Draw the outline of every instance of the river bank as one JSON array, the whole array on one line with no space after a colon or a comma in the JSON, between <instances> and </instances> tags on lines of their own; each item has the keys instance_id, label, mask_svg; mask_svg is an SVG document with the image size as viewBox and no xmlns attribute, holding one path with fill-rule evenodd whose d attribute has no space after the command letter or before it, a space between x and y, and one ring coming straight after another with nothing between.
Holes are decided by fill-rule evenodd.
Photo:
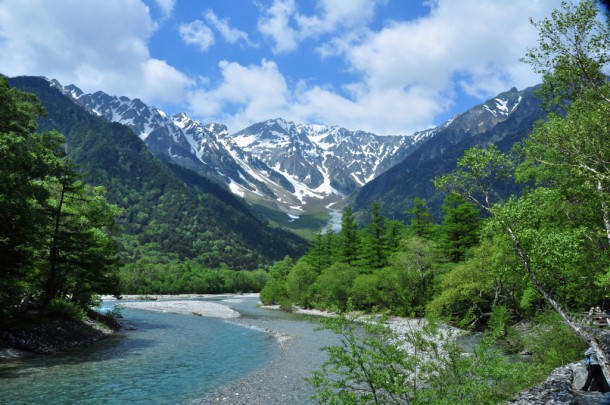
<instances>
[{"instance_id":1,"label":"river bank","mask_svg":"<svg viewBox=\"0 0 610 405\"><path fill-rule=\"evenodd\" d=\"M116 332L118 325L111 326L97 319L90 318L83 321L56 319L38 321L30 323L23 323L0 333L0 361L5 361L37 354L50 354L64 351L88 345L110 336Z\"/></svg>"},{"instance_id":2,"label":"river bank","mask_svg":"<svg viewBox=\"0 0 610 405\"><path fill-rule=\"evenodd\" d=\"M117 305L124 307L126 327L111 339L81 350L70 350L60 356L36 356L35 364L59 364L59 367L50 366L27 368L22 360L0 370L0 378L7 377L0 385L15 382L15 386L4 389L12 395L19 386L41 384L41 377L49 373L59 373L44 379L50 381L37 389L50 399L66 398L86 398L103 402L108 398L120 398L127 402L140 398L156 398L163 394L175 403L204 404L315 404L310 398L314 390L304 379L320 368L328 355L320 348L339 344L338 337L328 331L316 331L320 316L332 316L329 312L304 310L288 313L272 308L260 307L257 294L229 294L225 295L149 296L127 296L122 300L108 299L103 306L106 311ZM546 383L521 396L519 404L532 404L532 398L555 394L556 384ZM49 391L60 374L60 380L70 384L69 394ZM412 328L417 321L392 317L389 324ZM157 392L149 393L151 377L158 385L160 381L168 382ZM562 374L552 380L562 380L561 387L571 387L562 383L572 378L572 373ZM91 380L108 379L106 383L93 387ZM25 404L34 397L25 391L22 397ZM249 358L256 353L265 353L258 361ZM15 370L22 367L23 371L18 374ZM186 380L190 384L182 388ZM122 370L126 373L114 375ZM234 374L238 369L242 374Z\"/></svg>"}]
</instances>

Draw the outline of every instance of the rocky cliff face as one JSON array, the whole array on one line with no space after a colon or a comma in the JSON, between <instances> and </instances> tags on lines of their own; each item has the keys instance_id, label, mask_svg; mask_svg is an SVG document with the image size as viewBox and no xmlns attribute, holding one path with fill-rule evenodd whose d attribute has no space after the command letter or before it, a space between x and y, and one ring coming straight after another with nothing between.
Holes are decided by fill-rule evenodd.
<instances>
[{"instance_id":1,"label":"rocky cliff face","mask_svg":"<svg viewBox=\"0 0 610 405\"><path fill-rule=\"evenodd\" d=\"M536 120L543 116L533 88L520 91L513 89L500 95L457 116L435 131L434 135L418 145L405 159L368 183L355 195L353 204L356 211L366 210L373 201L384 201L383 212L389 217L406 219L405 211L415 197L424 198L435 211L440 212L443 196L434 188L433 179L437 176L450 172L456 167L456 163L466 150L475 146L484 147L494 144L504 151L509 150L513 144L527 136L531 131Z\"/></svg>"},{"instance_id":2,"label":"rocky cliff face","mask_svg":"<svg viewBox=\"0 0 610 405\"><path fill-rule=\"evenodd\" d=\"M425 131L410 135L384 136L322 125L301 125L278 118L255 124L234 134L229 134L225 125L213 123L204 124L182 113L171 116L136 99L112 96L102 92L86 94L74 85L63 86L55 80L51 84L87 110L110 121L127 125L143 140L151 151L182 166L196 171L224 184L235 194L251 202L277 208L294 217L315 207L319 209L333 203L340 202L357 189L407 156L415 145L432 135L435 131Z\"/></svg>"}]
</instances>

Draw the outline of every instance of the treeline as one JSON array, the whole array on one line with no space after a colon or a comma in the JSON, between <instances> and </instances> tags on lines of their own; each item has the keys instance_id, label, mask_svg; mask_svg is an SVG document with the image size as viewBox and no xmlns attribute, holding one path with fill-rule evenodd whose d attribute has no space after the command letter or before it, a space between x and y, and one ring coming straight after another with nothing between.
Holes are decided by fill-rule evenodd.
<instances>
[{"instance_id":1,"label":"treeline","mask_svg":"<svg viewBox=\"0 0 610 405\"><path fill-rule=\"evenodd\" d=\"M7 79L0 76L0 325L5 326L17 319L25 304L35 302L39 315L65 315L82 316L96 301L97 294L118 294L119 281L118 270L120 265L119 246L115 238L115 221L121 210L106 201L104 188L84 185L71 160L66 157L63 136L55 131L36 132L38 118L46 112L35 96L9 87Z\"/></svg>"},{"instance_id":2,"label":"treeline","mask_svg":"<svg viewBox=\"0 0 610 405\"><path fill-rule=\"evenodd\" d=\"M480 211L471 203L458 196L451 195L445 200L442 223L437 224L432 221L432 216L424 201L418 198L409 213L413 218L408 226L402 222L390 220L382 216L380 204L375 202L371 207L371 217L369 223L360 229L349 206L343 212L341 230L337 233L329 232L317 235L309 251L293 265L289 257L271 268L269 282L261 292L261 300L266 303L301 306L311 308L344 310L348 308L371 311L389 310L394 314L404 316L422 316L438 289L441 276L449 272L452 264L461 262L478 241L478 231L481 220Z\"/></svg>"},{"instance_id":3,"label":"treeline","mask_svg":"<svg viewBox=\"0 0 610 405\"><path fill-rule=\"evenodd\" d=\"M244 270L234 270L226 268L218 269L210 269L195 260L184 260L161 258L146 258L124 265L120 270L121 291L125 294L209 294L259 292L266 283L269 273L263 269L250 271Z\"/></svg>"}]
</instances>

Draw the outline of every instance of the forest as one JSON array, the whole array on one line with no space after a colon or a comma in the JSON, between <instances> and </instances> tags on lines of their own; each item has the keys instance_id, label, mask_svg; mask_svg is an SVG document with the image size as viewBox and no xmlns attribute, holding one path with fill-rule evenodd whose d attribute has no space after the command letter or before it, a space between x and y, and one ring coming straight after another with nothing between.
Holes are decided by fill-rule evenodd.
<instances>
[{"instance_id":1,"label":"forest","mask_svg":"<svg viewBox=\"0 0 610 405\"><path fill-rule=\"evenodd\" d=\"M496 147L469 149L458 161L455 171L435 178L434 187L446 193L440 223L435 223L425 200L417 199L406 209L410 219L407 225L382 217L379 201L372 204L368 224L359 229L349 207L343 213L341 232L319 234L308 252L294 264L288 259L272 267L260 300L290 309L295 305L349 313L354 311L423 318L484 332L484 340L469 361L459 364L437 357L437 366L448 372L441 380L433 375L418 388L390 383L405 376L400 370L413 370L414 364L424 367L421 360L398 349L393 334L382 345L377 338L358 335L348 323L332 322L326 327L345 336L343 345L329 349L330 360L312 381L318 390L318 399L324 403L417 403L418 395L439 403L493 403L509 399L515 392L547 376L552 369L580 358L587 344L595 349L607 379L610 370L600 342L583 321L583 315L592 307L607 308L610 260L610 87L604 70L610 60L610 26L599 18L600 12L596 1L583 1L576 5L566 2L547 19L533 23L539 34L539 47L528 52L522 60L545 78L537 93L547 113L527 138L505 154ZM492 347L499 344L508 353L531 352L533 361L504 363ZM515 180L523 191L507 198L499 198L496 185ZM463 372L472 377L471 385L442 386L450 378L458 382ZM372 336L384 336L390 332L372 328ZM485 371L476 369L475 362L490 365ZM421 346L421 339L413 335L411 343ZM503 385L504 395L494 389Z\"/></svg>"},{"instance_id":2,"label":"forest","mask_svg":"<svg viewBox=\"0 0 610 405\"><path fill-rule=\"evenodd\" d=\"M44 114L44 109L35 96L10 87L6 78L0 76L0 150L2 154L0 161L0 261L2 268L0 275L0 323L4 326L13 321L25 320L20 312L24 303L35 299L39 315L84 317L85 312L98 302L99 294L119 294L118 269L121 263L116 235L116 219L120 212L119 208L106 200L104 187L93 187L83 183L72 161L66 156L63 136L54 130L36 132L38 118Z\"/></svg>"}]
</instances>

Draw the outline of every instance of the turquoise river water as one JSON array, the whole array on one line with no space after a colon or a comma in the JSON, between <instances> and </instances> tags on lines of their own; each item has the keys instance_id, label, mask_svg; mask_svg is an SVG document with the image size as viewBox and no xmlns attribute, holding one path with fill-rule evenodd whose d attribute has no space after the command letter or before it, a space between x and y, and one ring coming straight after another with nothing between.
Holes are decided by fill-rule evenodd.
<instances>
[{"instance_id":1,"label":"turquoise river water","mask_svg":"<svg viewBox=\"0 0 610 405\"><path fill-rule=\"evenodd\" d=\"M0 404L190 404L194 403L303 404L310 403L311 389L303 379L324 361L324 354L318 348L334 340L328 333L314 331L316 324L306 317L258 308L256 296L239 298L212 298L218 302L230 306L241 313L242 317L229 321L212 318L130 309L123 309L125 328L113 336L88 347L54 355L32 357L0 363ZM281 344L269 331L284 337L286 341Z\"/></svg>"}]
</instances>

